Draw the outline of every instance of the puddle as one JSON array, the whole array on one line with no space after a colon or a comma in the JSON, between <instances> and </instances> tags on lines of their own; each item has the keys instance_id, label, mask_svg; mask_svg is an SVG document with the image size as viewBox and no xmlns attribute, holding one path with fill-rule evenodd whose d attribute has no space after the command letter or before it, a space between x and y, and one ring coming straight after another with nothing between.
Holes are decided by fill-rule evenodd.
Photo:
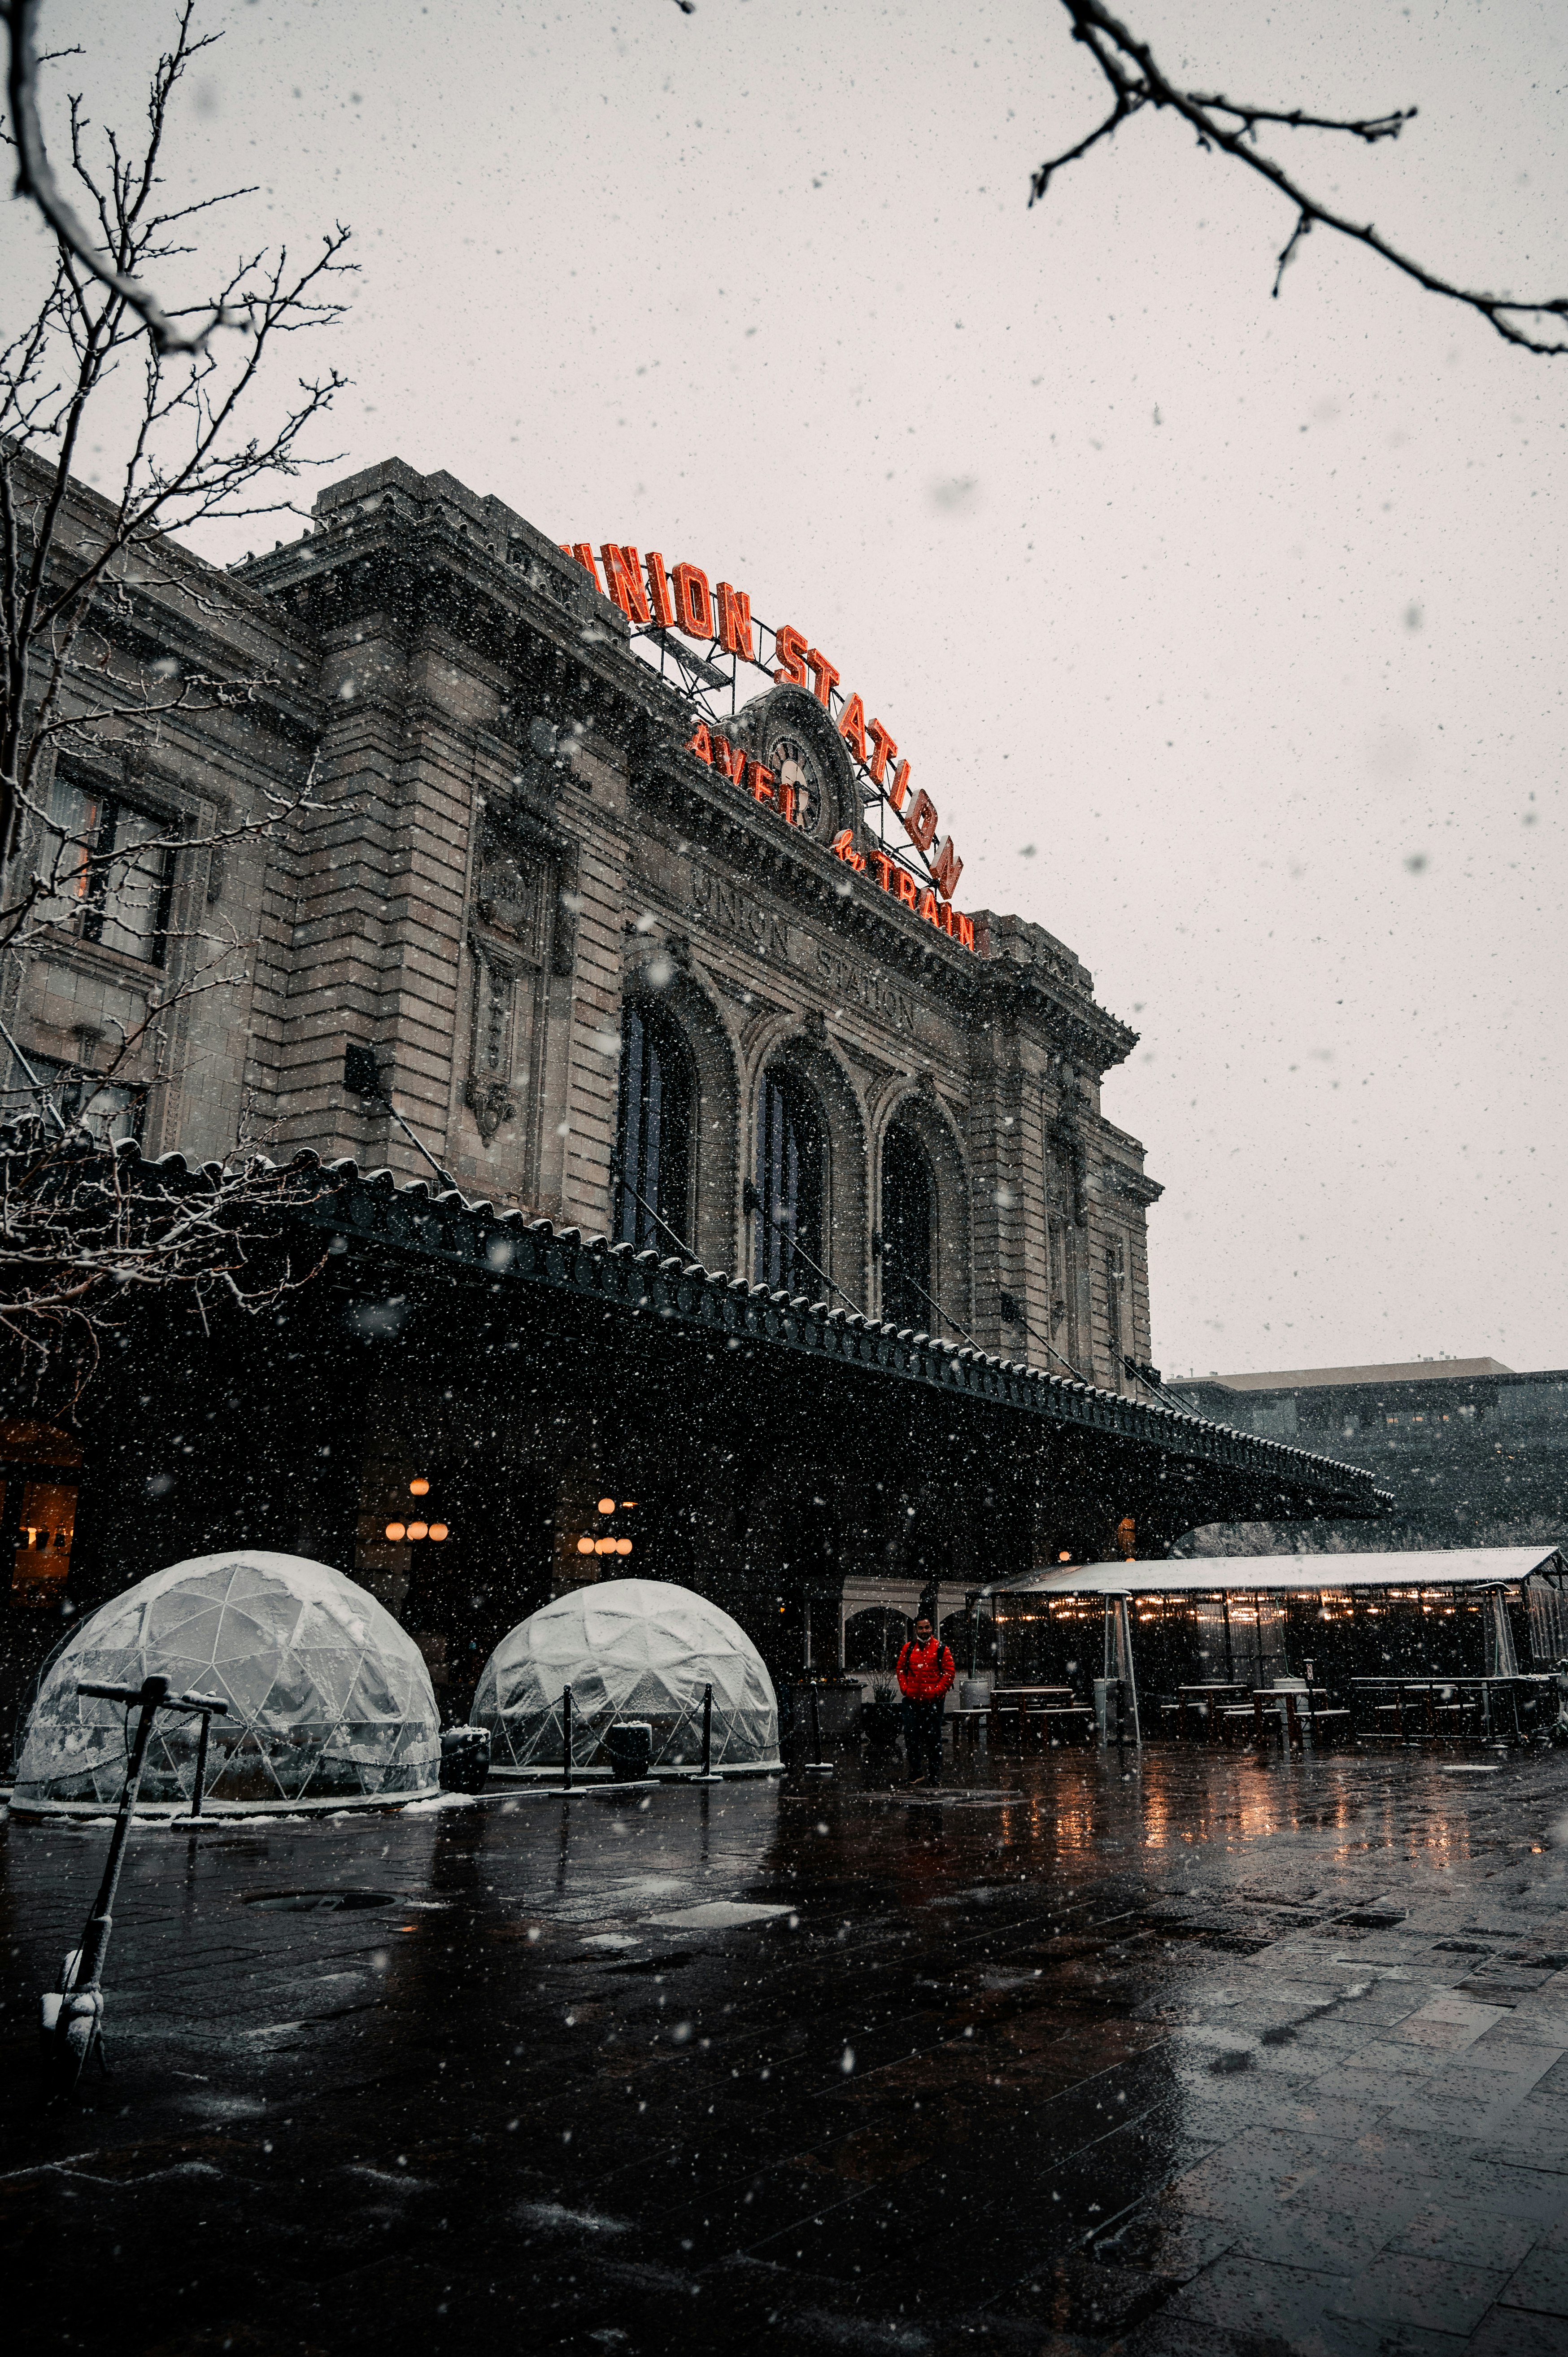
<instances>
[{"instance_id":1,"label":"puddle","mask_svg":"<svg viewBox=\"0 0 1568 2357\"><path fill-rule=\"evenodd\" d=\"M650 1919L656 1924L679 1929L729 1929L768 1920L790 1912L789 1905L778 1903L752 1903L713 1900Z\"/></svg>"}]
</instances>

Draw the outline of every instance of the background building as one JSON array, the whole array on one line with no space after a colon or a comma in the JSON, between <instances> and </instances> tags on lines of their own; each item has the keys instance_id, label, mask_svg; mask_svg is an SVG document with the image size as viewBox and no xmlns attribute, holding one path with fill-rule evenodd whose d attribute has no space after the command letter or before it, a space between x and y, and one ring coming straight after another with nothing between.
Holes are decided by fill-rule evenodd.
<instances>
[{"instance_id":1,"label":"background building","mask_svg":"<svg viewBox=\"0 0 1568 2357\"><path fill-rule=\"evenodd\" d=\"M1191 1379L1169 1385L1172 1396L1233 1428L1339 1457L1367 1469L1395 1500L1392 1517L1376 1526L1301 1523L1203 1529L1183 1543L1183 1553L1247 1553L1262 1547L1339 1550L1555 1544L1568 1529L1568 1371L1518 1372L1487 1357Z\"/></svg>"}]
</instances>

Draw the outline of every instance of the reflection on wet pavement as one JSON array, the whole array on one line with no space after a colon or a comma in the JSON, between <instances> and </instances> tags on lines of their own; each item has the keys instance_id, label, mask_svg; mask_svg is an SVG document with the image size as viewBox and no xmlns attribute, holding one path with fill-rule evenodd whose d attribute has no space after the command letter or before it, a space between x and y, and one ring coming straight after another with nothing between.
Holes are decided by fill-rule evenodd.
<instances>
[{"instance_id":1,"label":"reflection on wet pavement","mask_svg":"<svg viewBox=\"0 0 1568 2357\"><path fill-rule=\"evenodd\" d=\"M1568 1760L1554 1755L1460 1779L1421 1759L1215 1756L1197 1749L1151 1753L1134 1774L1093 1753L977 1770L968 1787L915 1798L839 1780L484 1800L405 1815L139 1833L126 1870L109 1986L113 2074L74 2104L48 2105L32 2041L35 2001L81 1927L105 1830L7 1826L5 2185L7 2311L40 2350L103 2338L140 2352L438 2351L499 2340L529 2351L822 2348L1197 2353L1565 2352L1568 2340L1568 1890L1548 1829L1568 1811Z\"/></svg>"}]
</instances>

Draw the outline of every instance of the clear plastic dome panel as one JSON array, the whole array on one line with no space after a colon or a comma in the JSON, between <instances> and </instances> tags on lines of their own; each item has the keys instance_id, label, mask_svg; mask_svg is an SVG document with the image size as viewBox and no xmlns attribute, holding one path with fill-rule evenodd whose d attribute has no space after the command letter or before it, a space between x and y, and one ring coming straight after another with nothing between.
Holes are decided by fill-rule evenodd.
<instances>
[{"instance_id":1,"label":"clear plastic dome panel","mask_svg":"<svg viewBox=\"0 0 1568 2357\"><path fill-rule=\"evenodd\" d=\"M426 1665L409 1634L365 1591L330 1567L281 1554L239 1550L191 1561L154 1575L94 1613L50 1666L27 1724L17 1778L16 1799L95 1805L115 1803L124 1778L130 1715L124 1706L76 1694L81 1681L138 1687L147 1674L166 1674L174 1691L208 1694L231 1705L230 1717L213 1720L205 1798L214 1803L279 1804L309 1801L353 1802L416 1797L437 1789L440 1721ZM194 1785L199 1722L160 1717L150 1741L141 1792L147 1801L188 1803Z\"/></svg>"},{"instance_id":2,"label":"clear plastic dome panel","mask_svg":"<svg viewBox=\"0 0 1568 2357\"><path fill-rule=\"evenodd\" d=\"M596 1583L559 1598L514 1628L496 1649L478 1683L472 1717L491 1732L495 1764L518 1768L558 1767L564 1760L564 1691L573 1691L573 1763L592 1764L612 1723L635 1717L652 1725L654 1766L696 1766L701 1760L704 1687L713 1688L713 1760L716 1768L773 1764L778 1755L778 1705L767 1667L739 1624L713 1602L671 1583L630 1579Z\"/></svg>"}]
</instances>

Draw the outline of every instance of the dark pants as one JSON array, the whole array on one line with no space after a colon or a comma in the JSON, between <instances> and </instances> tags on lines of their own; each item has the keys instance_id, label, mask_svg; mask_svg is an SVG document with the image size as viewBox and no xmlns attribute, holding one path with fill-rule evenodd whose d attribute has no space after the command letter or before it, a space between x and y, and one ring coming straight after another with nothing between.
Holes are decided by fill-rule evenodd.
<instances>
[{"instance_id":1,"label":"dark pants","mask_svg":"<svg viewBox=\"0 0 1568 2357\"><path fill-rule=\"evenodd\" d=\"M908 1772L912 1776L924 1774L940 1781L943 1761L943 1727L944 1705L941 1700L923 1701L906 1696L902 1702L903 1730Z\"/></svg>"}]
</instances>

